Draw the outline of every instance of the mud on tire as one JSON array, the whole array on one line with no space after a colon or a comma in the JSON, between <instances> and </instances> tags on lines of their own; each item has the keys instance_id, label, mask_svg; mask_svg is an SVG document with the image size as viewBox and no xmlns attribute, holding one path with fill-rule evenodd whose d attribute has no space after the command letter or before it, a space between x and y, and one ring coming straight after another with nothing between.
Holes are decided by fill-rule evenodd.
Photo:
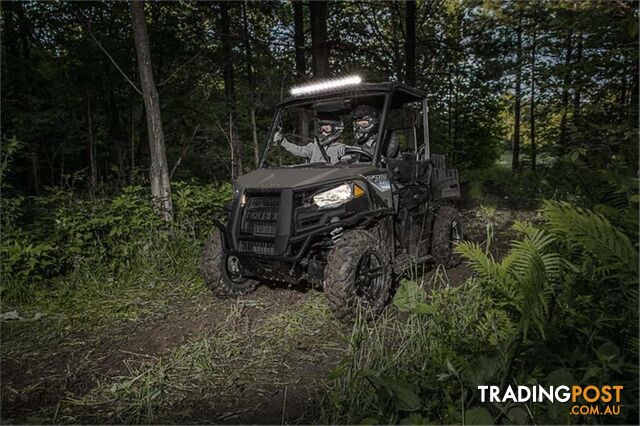
<instances>
[{"instance_id":1,"label":"mud on tire","mask_svg":"<svg viewBox=\"0 0 640 426\"><path fill-rule=\"evenodd\" d=\"M222 249L222 243L219 229L215 229L210 237L205 243L202 254L200 269L207 287L218 297L224 297L244 295L254 290L259 283L259 281L239 276L234 277L228 270L227 261L227 256Z\"/></svg>"},{"instance_id":2,"label":"mud on tire","mask_svg":"<svg viewBox=\"0 0 640 426\"><path fill-rule=\"evenodd\" d=\"M455 244L463 239L462 223L458 209L452 206L446 205L439 208L436 212L432 232L432 242L431 253L436 264L442 264L447 268L454 267L460 264L462 260L461 255L453 251Z\"/></svg>"},{"instance_id":3,"label":"mud on tire","mask_svg":"<svg viewBox=\"0 0 640 426\"><path fill-rule=\"evenodd\" d=\"M390 255L386 242L379 236L377 232L360 229L346 231L328 254L324 277L324 290L330 307L337 318L346 321L352 320L355 316L358 306L370 311L374 316L380 314L388 302L392 291L393 279L390 263ZM369 285L373 280L367 283L367 279L362 279L368 261L369 267L367 273L373 271L370 276L380 273L379 277L375 278L375 285ZM372 291L367 292L367 288Z\"/></svg>"}]
</instances>

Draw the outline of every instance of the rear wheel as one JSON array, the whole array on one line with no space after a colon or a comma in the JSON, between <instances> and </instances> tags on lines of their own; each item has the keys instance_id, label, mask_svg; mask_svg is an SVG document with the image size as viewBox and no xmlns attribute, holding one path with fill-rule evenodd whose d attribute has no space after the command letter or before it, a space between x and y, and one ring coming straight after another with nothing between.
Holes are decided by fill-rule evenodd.
<instances>
[{"instance_id":1,"label":"rear wheel","mask_svg":"<svg viewBox=\"0 0 640 426\"><path fill-rule=\"evenodd\" d=\"M236 296L246 294L254 290L259 283L258 281L241 275L239 267L238 260L235 256L229 256L223 252L220 231L216 228L209 239L205 243L202 255L200 268L207 286L217 297Z\"/></svg>"},{"instance_id":2,"label":"rear wheel","mask_svg":"<svg viewBox=\"0 0 640 426\"><path fill-rule=\"evenodd\" d=\"M389 300L392 288L392 276L389 253L386 242L378 236L376 232L358 229L345 232L328 255L325 271L324 290L330 307L338 319L349 320L353 319L359 306L375 315L380 314Z\"/></svg>"},{"instance_id":3,"label":"rear wheel","mask_svg":"<svg viewBox=\"0 0 640 426\"><path fill-rule=\"evenodd\" d=\"M432 235L432 244L431 253L436 263L444 265L447 268L454 267L460 264L462 260L462 256L454 251L455 247L459 242L463 240L463 229L459 212L454 206L443 206L436 211L436 215L434 221Z\"/></svg>"}]
</instances>

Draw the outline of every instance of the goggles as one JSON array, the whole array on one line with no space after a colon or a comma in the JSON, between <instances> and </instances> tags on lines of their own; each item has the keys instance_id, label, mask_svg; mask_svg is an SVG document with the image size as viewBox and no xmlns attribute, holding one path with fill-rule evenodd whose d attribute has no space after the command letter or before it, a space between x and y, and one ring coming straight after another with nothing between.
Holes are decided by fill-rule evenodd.
<instances>
[{"instance_id":1,"label":"goggles","mask_svg":"<svg viewBox=\"0 0 640 426\"><path fill-rule=\"evenodd\" d=\"M325 124L320 126L319 130L322 135L328 135L333 130L333 126L329 124Z\"/></svg>"},{"instance_id":2,"label":"goggles","mask_svg":"<svg viewBox=\"0 0 640 426\"><path fill-rule=\"evenodd\" d=\"M356 120L354 123L357 127L360 127L365 128L371 125L373 121L371 117L366 116Z\"/></svg>"}]
</instances>

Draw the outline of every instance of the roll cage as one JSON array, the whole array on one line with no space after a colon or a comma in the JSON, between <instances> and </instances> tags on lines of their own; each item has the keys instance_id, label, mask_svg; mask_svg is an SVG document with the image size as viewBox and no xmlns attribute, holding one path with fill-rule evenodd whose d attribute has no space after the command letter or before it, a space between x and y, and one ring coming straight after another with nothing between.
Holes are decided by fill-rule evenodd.
<instances>
[{"instance_id":1,"label":"roll cage","mask_svg":"<svg viewBox=\"0 0 640 426\"><path fill-rule=\"evenodd\" d=\"M381 110L381 118L376 143L376 149L372 163L379 167L382 151L383 139L387 132L387 119L390 110L410 102L421 102L422 108L422 125L424 140L424 152L422 159L427 161L430 157L429 120L429 111L426 93L402 83L364 83L356 86L338 89L331 89L321 92L308 95L293 96L277 104L275 113L263 151L260 162L260 168L266 167L267 154L271 140L277 124L277 119L282 109L307 104L311 102L325 102L338 101L345 98L356 99L384 95L384 100ZM416 153L418 147L414 145Z\"/></svg>"}]
</instances>

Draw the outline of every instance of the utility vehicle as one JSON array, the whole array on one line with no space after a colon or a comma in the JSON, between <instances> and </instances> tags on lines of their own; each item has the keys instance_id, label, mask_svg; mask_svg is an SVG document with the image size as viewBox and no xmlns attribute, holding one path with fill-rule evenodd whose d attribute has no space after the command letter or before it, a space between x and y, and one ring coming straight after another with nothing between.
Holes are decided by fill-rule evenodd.
<instances>
[{"instance_id":1,"label":"utility vehicle","mask_svg":"<svg viewBox=\"0 0 640 426\"><path fill-rule=\"evenodd\" d=\"M430 153L428 110L426 93L401 83L363 83L353 79L323 82L292 90L293 96L278 104L259 168L234 180L234 198L226 207L226 224L215 220L216 228L204 246L201 268L207 285L216 296L241 295L254 290L261 282L311 285L323 288L330 307L338 318L347 320L353 317L359 305L369 313L379 314L391 298L398 278L416 263L433 262L449 267L457 265L461 258L451 249L464 237L459 213L450 201L461 194L457 170L447 168L444 156ZM318 115L328 113L341 118L345 124L341 142L345 145L338 162L312 162L291 154L277 143L277 133L294 143L303 145L314 143L314 121ZM379 123L371 148L367 150L353 142L350 113L359 105L372 105L380 110Z\"/></svg>"}]
</instances>

